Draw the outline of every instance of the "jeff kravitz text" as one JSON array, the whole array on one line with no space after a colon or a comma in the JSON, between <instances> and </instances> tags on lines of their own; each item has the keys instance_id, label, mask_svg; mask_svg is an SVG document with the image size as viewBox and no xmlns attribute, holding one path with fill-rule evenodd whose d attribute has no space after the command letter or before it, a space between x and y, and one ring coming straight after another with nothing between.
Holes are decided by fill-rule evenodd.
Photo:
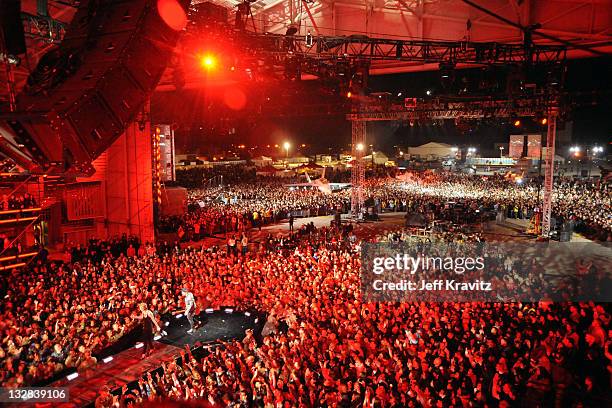
<instances>
[{"instance_id":1,"label":"jeff kravitz text","mask_svg":"<svg viewBox=\"0 0 612 408\"><path fill-rule=\"evenodd\" d=\"M385 282L379 279L373 281L373 289L377 291L491 291L491 283L479 280L477 280L470 282L457 282L456 280L448 279L438 279L431 281L424 280L418 281L401 280L398 282Z\"/></svg>"}]
</instances>

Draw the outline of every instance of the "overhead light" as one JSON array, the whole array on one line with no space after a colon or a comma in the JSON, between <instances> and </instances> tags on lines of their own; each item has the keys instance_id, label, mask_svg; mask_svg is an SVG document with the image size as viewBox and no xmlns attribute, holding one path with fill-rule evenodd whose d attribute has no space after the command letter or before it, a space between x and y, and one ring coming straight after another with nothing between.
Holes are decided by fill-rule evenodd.
<instances>
[{"instance_id":1,"label":"overhead light","mask_svg":"<svg viewBox=\"0 0 612 408\"><path fill-rule=\"evenodd\" d=\"M104 364L105 363L108 363L114 359L112 358L114 357L110 356L108 357L107 357L102 360Z\"/></svg>"},{"instance_id":2,"label":"overhead light","mask_svg":"<svg viewBox=\"0 0 612 408\"><path fill-rule=\"evenodd\" d=\"M70 374L66 377L68 381L71 381L77 378L80 375L76 372L71 374Z\"/></svg>"}]
</instances>

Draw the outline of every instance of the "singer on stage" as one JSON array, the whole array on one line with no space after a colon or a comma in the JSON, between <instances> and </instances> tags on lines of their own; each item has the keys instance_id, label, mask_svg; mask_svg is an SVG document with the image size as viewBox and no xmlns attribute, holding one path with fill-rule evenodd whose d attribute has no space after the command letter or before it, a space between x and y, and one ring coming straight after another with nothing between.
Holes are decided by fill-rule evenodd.
<instances>
[{"instance_id":1,"label":"singer on stage","mask_svg":"<svg viewBox=\"0 0 612 408\"><path fill-rule=\"evenodd\" d=\"M144 348L142 357L144 358L150 354L153 349L153 339L154 337L153 326L155 326L158 332L162 330L158 324L152 311L148 309L147 305L144 303L140 303L139 308L141 312L141 315L136 317L142 321L143 325L143 338Z\"/></svg>"},{"instance_id":2,"label":"singer on stage","mask_svg":"<svg viewBox=\"0 0 612 408\"><path fill-rule=\"evenodd\" d=\"M184 315L186 316L190 325L190 329L186 332L190 334L194 332L194 318L196 305L195 304L195 296L186 288L182 288L181 292L184 297L185 307Z\"/></svg>"}]
</instances>

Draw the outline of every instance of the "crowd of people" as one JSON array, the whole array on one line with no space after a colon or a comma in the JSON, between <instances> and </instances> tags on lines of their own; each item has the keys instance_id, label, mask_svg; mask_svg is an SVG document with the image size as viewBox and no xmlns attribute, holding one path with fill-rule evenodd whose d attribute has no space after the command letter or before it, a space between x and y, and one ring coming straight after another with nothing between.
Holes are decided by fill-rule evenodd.
<instances>
[{"instance_id":1,"label":"crowd of people","mask_svg":"<svg viewBox=\"0 0 612 408\"><path fill-rule=\"evenodd\" d=\"M74 246L61 264L37 265L31 270L14 271L2 280L2 292L6 300L2 306L0 358L2 362L1 382L3 386L28 385L49 377L68 366L85 373L95 369L97 352L112 344L137 325L138 304L145 303L158 315L180 307L180 292L185 286L195 294L199 309L232 305L241 310L258 309L276 317L287 329L272 331L260 341L249 335L242 341L227 342L199 360L186 353L182 364L166 363L163 376L144 376L139 383L140 390L127 392L118 398L125 403L167 398L181 399L202 398L216 404L235 406L346 406L479 406L483 404L509 406L525 400L538 404L557 402L561 406L600 406L609 389L612 366L612 334L608 307L591 303L406 303L368 303L361 298L359 242L351 232L307 225L287 236L270 237L257 245L251 243L245 252L222 248L204 249L166 245L158 247L125 238L108 242L93 240L86 246Z\"/></svg>"},{"instance_id":2,"label":"crowd of people","mask_svg":"<svg viewBox=\"0 0 612 408\"><path fill-rule=\"evenodd\" d=\"M530 219L541 209L542 193L535 183L517 183L500 176L485 177L445 172L438 173L420 172L402 178L380 177L367 180L364 197L370 198L370 206L375 212L388 211L397 211L423 214L427 220L451 220L457 222L475 222L488 215L500 213L509 218ZM162 223L165 230L178 231L187 238L231 231L242 231L286 218L292 214L329 215L338 211L347 212L350 208L350 189L327 194L317 189L288 189L285 181L264 180L250 181L219 187L192 189L189 194L189 211L183 216L165 219ZM612 241L612 216L611 193L608 185L578 182L560 179L556 184L553 193L553 216L558 224L570 223L576 231L598 241Z\"/></svg>"},{"instance_id":3,"label":"crowd of people","mask_svg":"<svg viewBox=\"0 0 612 408\"><path fill-rule=\"evenodd\" d=\"M242 232L252 228L256 228L288 218L292 215L309 216L328 215L338 211L343 212L347 210L349 203L344 195L326 195L315 189L295 189L291 190L285 186L284 182L266 180L257 182L231 185L220 188L219 187L194 189L189 192L188 212L180 217L168 217L162 221L162 228L166 230L177 231L181 239L196 240L202 237L220 233L235 232Z\"/></svg>"},{"instance_id":4,"label":"crowd of people","mask_svg":"<svg viewBox=\"0 0 612 408\"><path fill-rule=\"evenodd\" d=\"M26 193L20 194L12 193L3 195L2 199L0 202L0 211L9 210L17 210L31 208L36 207L37 204L35 199L30 193L24 192Z\"/></svg>"},{"instance_id":5,"label":"crowd of people","mask_svg":"<svg viewBox=\"0 0 612 408\"><path fill-rule=\"evenodd\" d=\"M172 362L163 365L163 375L142 377L136 390L125 390L118 400L139 402L160 398L187 399L200 398L215 404L230 406L444 406L518 405L520 401L529 401L532 405L557 403L561 406L598 406L610 383L609 371L612 367L609 314L604 305L587 304L457 303L365 303L359 295L359 261L352 236L342 236L335 230L307 227L283 241L271 237L263 248L250 256L237 256L190 251L179 256L183 264L192 265L204 254L204 267L195 279L194 291L205 307L215 301L245 309L254 308L267 311L286 323L289 330L269 334L258 344L253 337L224 344L203 358L195 359L188 350L179 364Z\"/></svg>"},{"instance_id":6,"label":"crowd of people","mask_svg":"<svg viewBox=\"0 0 612 408\"><path fill-rule=\"evenodd\" d=\"M164 243L156 245L128 237L69 246L61 263L39 260L26 268L9 271L0 277L0 385L10 387L44 383L70 368L86 374L95 371L99 354L119 341L141 323L139 305L144 304L158 316L182 308L181 292L184 287L196 296L198 310L231 305L238 310L261 310L279 324L260 338L248 332L244 340L225 342L198 359L187 349L178 362L163 363L161 375L142 374L136 389L124 389L114 396L103 391L96 405L106 407L165 399L202 399L214 404L238 407L319 406L415 407L480 406L604 406L609 402L612 377L612 331L609 306L591 302L527 303L510 300L503 302L367 302L361 291L361 248L364 237L357 237L351 228L303 226L296 231L252 243L248 229L307 208L321 214L349 205L349 192L324 194L316 190L289 191L277 182L235 184L224 189L191 191L192 204L203 201L180 222L199 225L198 235L230 230L226 246L207 248ZM461 204L463 214L491 208L511 216L530 216L532 186L518 186L502 179L426 173L410 179L369 180L366 191L380 209L422 213L435 219L456 217L447 203ZM563 183L557 191L555 212L591 225L610 229L609 194L605 188ZM456 227L427 237L436 242L480 242L483 235ZM583 190L595 191L596 212L588 213ZM373 240L407 241L411 238L400 230ZM521 262L502 266L515 276L529 264Z\"/></svg>"}]
</instances>

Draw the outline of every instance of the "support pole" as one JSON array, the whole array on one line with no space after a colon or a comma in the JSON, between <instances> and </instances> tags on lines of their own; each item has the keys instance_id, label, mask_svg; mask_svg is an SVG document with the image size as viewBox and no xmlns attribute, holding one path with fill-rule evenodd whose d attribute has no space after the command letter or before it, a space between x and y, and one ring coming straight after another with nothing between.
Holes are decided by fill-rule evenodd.
<instances>
[{"instance_id":1,"label":"support pole","mask_svg":"<svg viewBox=\"0 0 612 408\"><path fill-rule=\"evenodd\" d=\"M543 202L541 238L546 239L550 238L551 228L552 198L553 193L554 171L555 144L556 134L556 124L558 111L558 107L551 107L548 114L547 147L545 162L544 193Z\"/></svg>"},{"instance_id":2,"label":"support pole","mask_svg":"<svg viewBox=\"0 0 612 408\"><path fill-rule=\"evenodd\" d=\"M359 218L363 208L364 199L365 167L363 157L364 157L366 136L366 122L359 120L352 120L352 149L353 165L351 171L351 218Z\"/></svg>"},{"instance_id":3,"label":"support pole","mask_svg":"<svg viewBox=\"0 0 612 408\"><path fill-rule=\"evenodd\" d=\"M309 7L307 2L304 0L302 0L302 3L309 17L309 18L317 36L321 36L320 35L319 29Z\"/></svg>"}]
</instances>

